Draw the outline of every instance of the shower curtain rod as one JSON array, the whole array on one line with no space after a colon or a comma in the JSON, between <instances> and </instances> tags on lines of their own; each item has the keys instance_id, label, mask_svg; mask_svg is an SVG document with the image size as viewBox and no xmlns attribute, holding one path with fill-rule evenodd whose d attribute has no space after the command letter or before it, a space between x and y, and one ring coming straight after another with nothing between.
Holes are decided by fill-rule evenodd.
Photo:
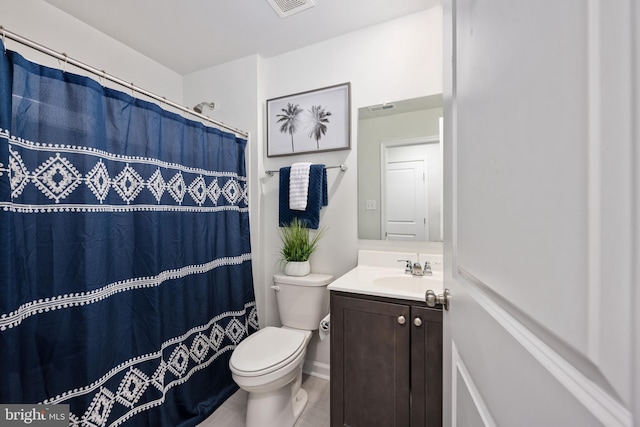
<instances>
[{"instance_id":1,"label":"shower curtain rod","mask_svg":"<svg viewBox=\"0 0 640 427\"><path fill-rule=\"evenodd\" d=\"M103 70L100 70L69 57L64 53L60 53L38 43L32 41L8 30L1 26L0 27L3 43L6 37L10 39L53 57L75 66L89 72L118 84L162 103L173 107L184 112L191 114L201 119L214 124L218 127L225 129L248 139L248 133L215 120L205 115L197 113L189 108L168 100L165 98L143 89L107 73Z\"/></svg>"}]
</instances>

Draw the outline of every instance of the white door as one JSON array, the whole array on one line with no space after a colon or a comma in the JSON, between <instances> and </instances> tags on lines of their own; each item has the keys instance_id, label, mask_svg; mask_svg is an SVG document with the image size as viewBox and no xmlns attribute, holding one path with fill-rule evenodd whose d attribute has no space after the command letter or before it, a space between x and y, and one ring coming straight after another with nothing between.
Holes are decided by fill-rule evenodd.
<instances>
[{"instance_id":1,"label":"white door","mask_svg":"<svg viewBox=\"0 0 640 427\"><path fill-rule=\"evenodd\" d=\"M387 162L385 177L385 197L384 223L385 229L383 234L387 240L420 241L428 240L426 234L427 214L426 203L426 178L425 163L422 159L411 161L399 161Z\"/></svg>"},{"instance_id":2,"label":"white door","mask_svg":"<svg viewBox=\"0 0 640 427\"><path fill-rule=\"evenodd\" d=\"M444 314L444 426L640 426L640 315L640 292L637 287L639 174L638 123L639 57L638 16L640 8L634 0L444 0L445 56L444 132L445 174L445 285L452 293L450 310Z\"/></svg>"}]
</instances>

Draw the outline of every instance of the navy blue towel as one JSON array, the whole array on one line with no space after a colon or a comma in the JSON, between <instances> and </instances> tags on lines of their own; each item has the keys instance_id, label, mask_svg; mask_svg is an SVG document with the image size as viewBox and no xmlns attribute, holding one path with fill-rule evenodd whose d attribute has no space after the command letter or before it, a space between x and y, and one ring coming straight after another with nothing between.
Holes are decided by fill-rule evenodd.
<instances>
[{"instance_id":1,"label":"navy blue towel","mask_svg":"<svg viewBox=\"0 0 640 427\"><path fill-rule=\"evenodd\" d=\"M328 204L327 176L324 164L312 164L310 168L307 207L305 211L289 210L289 187L290 167L284 167L279 170L279 226L288 226L294 218L298 218L302 222L309 228L314 229L319 229L320 213L320 209Z\"/></svg>"}]
</instances>

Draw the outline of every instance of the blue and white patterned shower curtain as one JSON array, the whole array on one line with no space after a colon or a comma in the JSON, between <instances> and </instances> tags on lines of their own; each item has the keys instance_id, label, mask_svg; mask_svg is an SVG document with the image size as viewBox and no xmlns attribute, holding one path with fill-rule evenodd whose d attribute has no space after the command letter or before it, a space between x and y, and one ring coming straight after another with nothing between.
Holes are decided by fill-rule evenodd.
<instances>
[{"instance_id":1,"label":"blue and white patterned shower curtain","mask_svg":"<svg viewBox=\"0 0 640 427\"><path fill-rule=\"evenodd\" d=\"M227 366L235 345L258 328L251 268L247 187L244 156L246 140L203 125L121 92L103 87L94 80L32 63L1 46L0 80L0 403L70 404L72 426L190 426L198 423L237 389Z\"/></svg>"}]
</instances>

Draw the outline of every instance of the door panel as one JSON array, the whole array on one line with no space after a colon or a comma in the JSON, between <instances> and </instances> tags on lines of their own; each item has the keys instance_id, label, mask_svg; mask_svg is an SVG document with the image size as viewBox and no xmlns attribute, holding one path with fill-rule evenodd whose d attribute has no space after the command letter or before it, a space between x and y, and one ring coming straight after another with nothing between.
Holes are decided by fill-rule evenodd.
<instances>
[{"instance_id":1,"label":"door panel","mask_svg":"<svg viewBox=\"0 0 640 427\"><path fill-rule=\"evenodd\" d=\"M461 374L461 372L456 372L457 376L455 382L457 386L456 391L456 400L457 404L456 409L456 425L460 426L471 427L486 425L492 426L496 424L484 418L482 418L478 410L479 403L474 399L467 383L464 382L464 378Z\"/></svg>"},{"instance_id":2,"label":"door panel","mask_svg":"<svg viewBox=\"0 0 640 427\"><path fill-rule=\"evenodd\" d=\"M400 161L388 162L385 176L386 180L385 199L386 240L399 240L422 241L428 240L426 233L427 214L426 203L427 198L426 193L427 186L425 180L426 174L424 161Z\"/></svg>"},{"instance_id":3,"label":"door panel","mask_svg":"<svg viewBox=\"0 0 640 427\"><path fill-rule=\"evenodd\" d=\"M578 369L544 343L534 334L475 289L470 287L457 292L450 311L464 312L464 316L473 319L472 336L464 336L469 325L462 322L452 322L453 334L462 338L453 340L452 373L453 388L456 392L454 409L458 412L466 410L458 407L457 397L469 393L474 399L474 408L487 423L477 425L522 426L607 426L626 425L628 413L622 404L611 401L611 396L602 388L597 386Z\"/></svg>"},{"instance_id":4,"label":"door panel","mask_svg":"<svg viewBox=\"0 0 640 427\"><path fill-rule=\"evenodd\" d=\"M633 27L631 2L494 0L490 1L448 0L444 2L445 30L445 116L444 120L445 186L445 284L452 292L451 310L445 314L445 373L452 382L445 386L445 425L462 425L480 418L485 425L633 425L631 402L639 386L634 383L633 332L634 213L634 127L633 120L635 75L631 73ZM607 297L615 295L615 306Z\"/></svg>"},{"instance_id":5,"label":"door panel","mask_svg":"<svg viewBox=\"0 0 640 427\"><path fill-rule=\"evenodd\" d=\"M581 70L586 67L586 44L580 38L587 30L586 14L566 0L548 10L533 2L518 2L518 6L508 6L509 0L497 11L499 1L490 2L494 6L474 7L475 2L457 1L460 30L457 34L458 62L458 185L458 265L537 321L580 350L587 351L587 292L583 291L587 280L587 195L583 187L587 177L586 126L568 125L573 122L586 123L587 111L586 75ZM510 38L504 41L504 33L493 30L499 21ZM492 59L475 58L479 48ZM522 53L521 48L526 41L533 46ZM555 298L548 298L547 289L554 289ZM572 78L563 79L558 73L565 73ZM496 238L499 244L485 245ZM542 17L545 23L543 31L540 27Z\"/></svg>"}]
</instances>

